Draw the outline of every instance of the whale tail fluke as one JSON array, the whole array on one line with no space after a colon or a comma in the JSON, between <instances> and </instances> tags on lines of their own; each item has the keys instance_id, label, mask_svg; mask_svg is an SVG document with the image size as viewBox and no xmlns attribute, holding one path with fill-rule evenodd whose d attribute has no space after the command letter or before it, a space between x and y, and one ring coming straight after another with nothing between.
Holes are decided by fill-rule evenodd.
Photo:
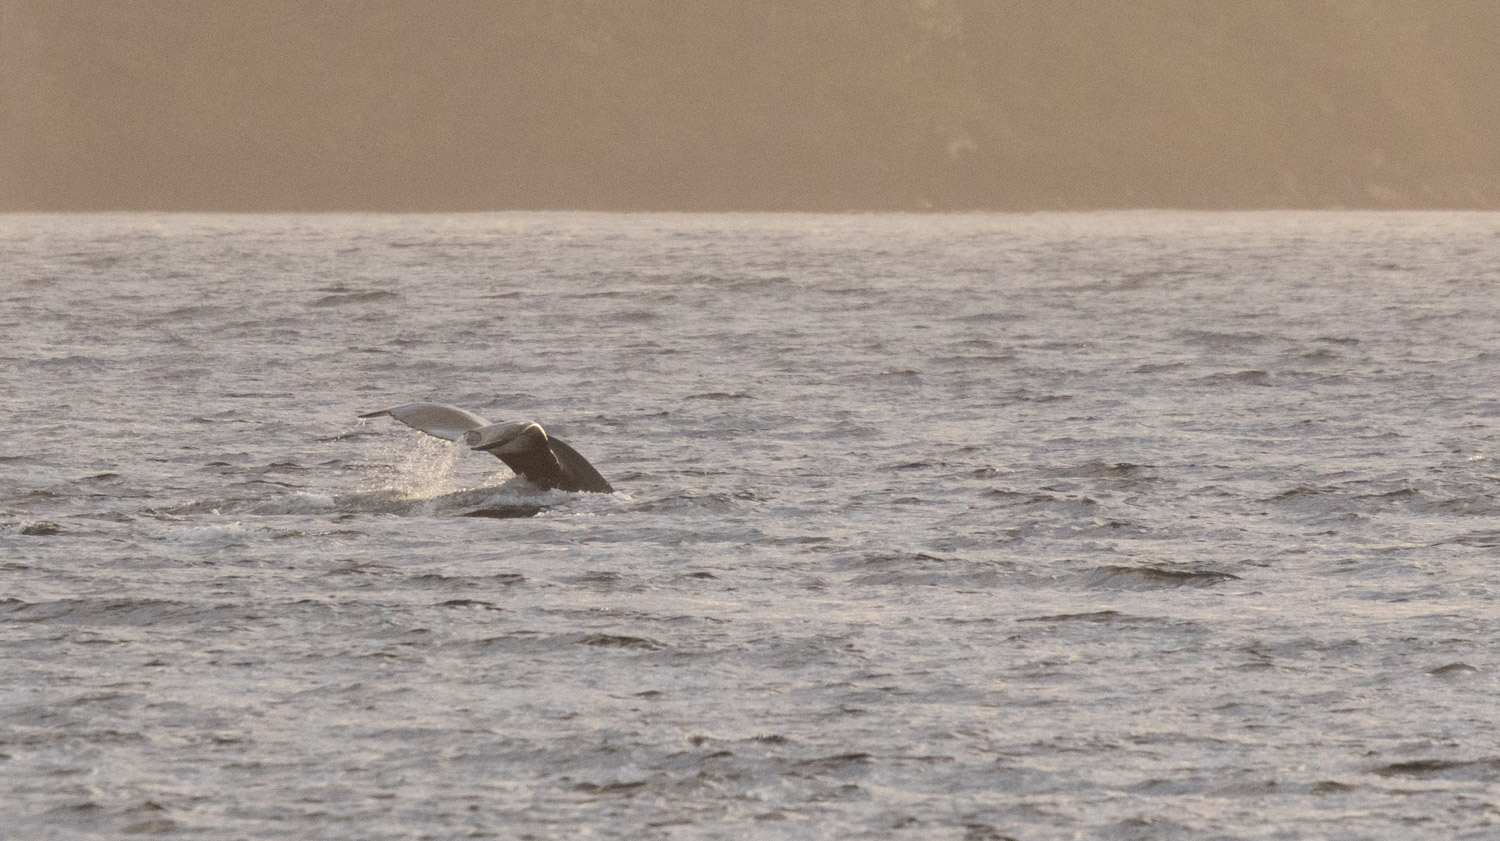
<instances>
[{"instance_id":1,"label":"whale tail fluke","mask_svg":"<svg viewBox=\"0 0 1500 841\"><path fill-rule=\"evenodd\" d=\"M614 493L614 488L588 461L569 445L556 438L549 438L549 444L552 452L561 467L569 485L563 489L595 493Z\"/></svg>"},{"instance_id":2,"label":"whale tail fluke","mask_svg":"<svg viewBox=\"0 0 1500 841\"><path fill-rule=\"evenodd\" d=\"M421 432L449 441L460 441L467 431L491 425L489 421L465 410L449 405L433 403L415 403L358 415L361 419L389 416Z\"/></svg>"},{"instance_id":3,"label":"whale tail fluke","mask_svg":"<svg viewBox=\"0 0 1500 841\"><path fill-rule=\"evenodd\" d=\"M358 415L362 418L389 416L425 434L451 441L463 441L472 449L487 451L497 457L517 474L542 490L553 489L576 492L611 493L615 489L586 459L563 441L551 437L536 423L491 424L488 420L457 407L434 403L414 403Z\"/></svg>"}]
</instances>

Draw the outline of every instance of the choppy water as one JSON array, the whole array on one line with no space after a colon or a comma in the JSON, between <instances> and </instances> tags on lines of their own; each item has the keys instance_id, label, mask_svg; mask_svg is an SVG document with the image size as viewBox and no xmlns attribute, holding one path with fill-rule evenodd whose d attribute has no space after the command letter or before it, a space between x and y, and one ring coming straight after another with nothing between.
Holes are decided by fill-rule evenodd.
<instances>
[{"instance_id":1,"label":"choppy water","mask_svg":"<svg viewBox=\"0 0 1500 841\"><path fill-rule=\"evenodd\" d=\"M731 838L1486 839L1500 837L1500 471L1500 234L1496 215L1147 214L1014 216L695 216L534 214L445 217L0 216L0 675L0 825L14 838ZM498 421L537 420L581 450L620 489L616 495L524 494L497 461L355 414L418 399L454 403ZM458 515L519 504L548 507L531 519L483 519Z\"/></svg>"}]
</instances>

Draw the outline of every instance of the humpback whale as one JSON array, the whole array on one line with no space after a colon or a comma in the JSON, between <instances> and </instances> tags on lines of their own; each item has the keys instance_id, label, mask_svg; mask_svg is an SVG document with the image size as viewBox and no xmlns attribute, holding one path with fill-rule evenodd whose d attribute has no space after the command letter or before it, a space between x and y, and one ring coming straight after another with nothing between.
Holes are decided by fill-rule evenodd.
<instances>
[{"instance_id":1,"label":"humpback whale","mask_svg":"<svg viewBox=\"0 0 1500 841\"><path fill-rule=\"evenodd\" d=\"M568 444L547 434L538 423L491 424L488 420L460 408L438 403L415 403L363 414L361 418L389 416L421 432L450 441L462 441L472 449L486 451L496 456L514 472L540 489L555 489L574 492L612 493L614 489L590 463Z\"/></svg>"}]
</instances>

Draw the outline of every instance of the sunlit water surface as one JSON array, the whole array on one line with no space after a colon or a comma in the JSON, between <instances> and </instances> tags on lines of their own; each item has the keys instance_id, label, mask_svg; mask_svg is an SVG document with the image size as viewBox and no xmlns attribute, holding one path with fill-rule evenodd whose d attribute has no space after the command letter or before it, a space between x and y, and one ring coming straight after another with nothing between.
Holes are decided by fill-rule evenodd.
<instances>
[{"instance_id":1,"label":"sunlit water surface","mask_svg":"<svg viewBox=\"0 0 1500 841\"><path fill-rule=\"evenodd\" d=\"M1130 214L1011 216L0 216L0 675L0 820L8 837L39 839L725 838L1486 839L1500 838L1500 396L1500 216ZM497 421L536 420L584 453L619 489L615 495L527 494L496 459L355 414L419 399L453 403ZM526 506L547 509L530 519L462 517Z\"/></svg>"}]
</instances>

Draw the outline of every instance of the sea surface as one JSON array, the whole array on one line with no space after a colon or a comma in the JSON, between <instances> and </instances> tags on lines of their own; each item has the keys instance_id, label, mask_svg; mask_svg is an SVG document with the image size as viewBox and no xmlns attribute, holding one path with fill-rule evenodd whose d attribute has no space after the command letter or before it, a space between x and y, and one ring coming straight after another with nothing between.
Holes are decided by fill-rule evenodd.
<instances>
[{"instance_id":1,"label":"sea surface","mask_svg":"<svg viewBox=\"0 0 1500 841\"><path fill-rule=\"evenodd\" d=\"M1497 839L1500 826L1500 215L1129 213L1032 215L0 215L0 837L20 839L1019 839ZM535 493L492 457L357 414L416 401L451 403L495 421L534 420L581 452L618 488L615 494Z\"/></svg>"}]
</instances>

